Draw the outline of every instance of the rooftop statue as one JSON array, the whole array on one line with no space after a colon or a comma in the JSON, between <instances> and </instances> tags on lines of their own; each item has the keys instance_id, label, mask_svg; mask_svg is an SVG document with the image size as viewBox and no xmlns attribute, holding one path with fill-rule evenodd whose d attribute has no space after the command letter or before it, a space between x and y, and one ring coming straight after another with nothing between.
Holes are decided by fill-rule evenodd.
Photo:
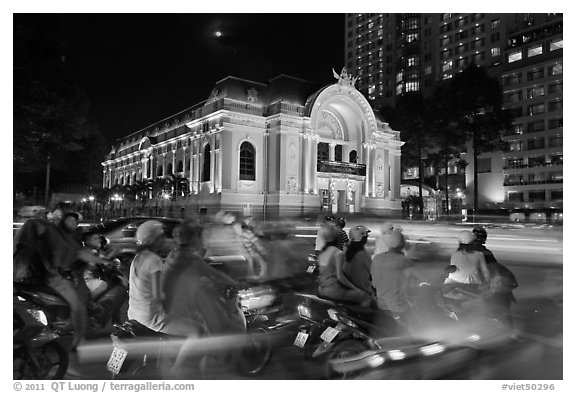
<instances>
[{"instance_id":1,"label":"rooftop statue","mask_svg":"<svg viewBox=\"0 0 576 393\"><path fill-rule=\"evenodd\" d=\"M359 77L353 77L352 74L348 74L347 71L346 67L343 67L341 72L339 75L333 68L333 73L334 77L338 80L338 83L344 85L348 85L354 87L355 84L358 78Z\"/></svg>"}]
</instances>

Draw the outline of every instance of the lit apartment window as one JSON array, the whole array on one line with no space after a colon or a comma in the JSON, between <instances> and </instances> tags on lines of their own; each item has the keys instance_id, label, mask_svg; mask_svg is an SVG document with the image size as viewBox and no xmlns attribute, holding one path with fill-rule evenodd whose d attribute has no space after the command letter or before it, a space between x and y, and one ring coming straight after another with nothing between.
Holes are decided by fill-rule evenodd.
<instances>
[{"instance_id":1,"label":"lit apartment window","mask_svg":"<svg viewBox=\"0 0 576 393\"><path fill-rule=\"evenodd\" d=\"M545 107L544 103L539 103L541 104L532 105L528 107L528 112L530 116L535 115L545 113Z\"/></svg>"},{"instance_id":2,"label":"lit apartment window","mask_svg":"<svg viewBox=\"0 0 576 393\"><path fill-rule=\"evenodd\" d=\"M426 66L424 71L425 75L430 75L432 72L432 66Z\"/></svg>"},{"instance_id":3,"label":"lit apartment window","mask_svg":"<svg viewBox=\"0 0 576 393\"><path fill-rule=\"evenodd\" d=\"M545 90L543 85L539 85L528 89L527 92L527 97L531 99L537 97L542 96L545 94Z\"/></svg>"},{"instance_id":4,"label":"lit apartment window","mask_svg":"<svg viewBox=\"0 0 576 393\"><path fill-rule=\"evenodd\" d=\"M371 85L368 90L368 93L371 95L375 93L375 85Z\"/></svg>"},{"instance_id":5,"label":"lit apartment window","mask_svg":"<svg viewBox=\"0 0 576 393\"><path fill-rule=\"evenodd\" d=\"M491 56L494 57L500 56L501 52L501 49L498 47L494 47L496 48L491 48Z\"/></svg>"},{"instance_id":6,"label":"lit apartment window","mask_svg":"<svg viewBox=\"0 0 576 393\"><path fill-rule=\"evenodd\" d=\"M396 75L396 82L401 82L403 78L403 74L404 73L400 72Z\"/></svg>"},{"instance_id":7,"label":"lit apartment window","mask_svg":"<svg viewBox=\"0 0 576 393\"><path fill-rule=\"evenodd\" d=\"M493 29L497 28L500 23L500 19L495 19L491 21L491 29Z\"/></svg>"},{"instance_id":8,"label":"lit apartment window","mask_svg":"<svg viewBox=\"0 0 576 393\"><path fill-rule=\"evenodd\" d=\"M453 68L453 62L451 61L449 61L445 63L442 67L443 72L446 72Z\"/></svg>"},{"instance_id":9,"label":"lit apartment window","mask_svg":"<svg viewBox=\"0 0 576 393\"><path fill-rule=\"evenodd\" d=\"M550 43L550 47L549 50L552 51L560 49L564 48L563 47L563 39L556 39Z\"/></svg>"},{"instance_id":10,"label":"lit apartment window","mask_svg":"<svg viewBox=\"0 0 576 393\"><path fill-rule=\"evenodd\" d=\"M406 85L406 92L415 91L419 91L419 82L415 81L417 82L408 82Z\"/></svg>"},{"instance_id":11,"label":"lit apartment window","mask_svg":"<svg viewBox=\"0 0 576 393\"><path fill-rule=\"evenodd\" d=\"M512 134L521 135L523 134L523 124L513 124L512 129Z\"/></svg>"},{"instance_id":12,"label":"lit apartment window","mask_svg":"<svg viewBox=\"0 0 576 393\"><path fill-rule=\"evenodd\" d=\"M419 39L419 33L411 33L406 36L406 42L408 42L409 43Z\"/></svg>"},{"instance_id":13,"label":"lit apartment window","mask_svg":"<svg viewBox=\"0 0 576 393\"><path fill-rule=\"evenodd\" d=\"M522 142L520 141L513 141L509 142L509 150L512 151L521 151L522 149Z\"/></svg>"},{"instance_id":14,"label":"lit apartment window","mask_svg":"<svg viewBox=\"0 0 576 393\"><path fill-rule=\"evenodd\" d=\"M542 45L538 45L536 46L535 46L528 48L527 57L531 57L539 55L543 53L543 50Z\"/></svg>"},{"instance_id":15,"label":"lit apartment window","mask_svg":"<svg viewBox=\"0 0 576 393\"><path fill-rule=\"evenodd\" d=\"M450 37L446 37L441 40L441 46L446 46L450 44Z\"/></svg>"},{"instance_id":16,"label":"lit apartment window","mask_svg":"<svg viewBox=\"0 0 576 393\"><path fill-rule=\"evenodd\" d=\"M398 86L397 84L396 91L396 95L398 95L402 94L403 90L403 84L399 84Z\"/></svg>"},{"instance_id":17,"label":"lit apartment window","mask_svg":"<svg viewBox=\"0 0 576 393\"><path fill-rule=\"evenodd\" d=\"M522 50L518 50L518 51L511 52L508 56L508 62L511 63L518 61L522 59Z\"/></svg>"},{"instance_id":18,"label":"lit apartment window","mask_svg":"<svg viewBox=\"0 0 576 393\"><path fill-rule=\"evenodd\" d=\"M563 72L563 66L561 63L553 66L549 67L549 76L553 76L562 74Z\"/></svg>"},{"instance_id":19,"label":"lit apartment window","mask_svg":"<svg viewBox=\"0 0 576 393\"><path fill-rule=\"evenodd\" d=\"M412 56L408 58L408 66L410 67L414 66L418 66L418 58L416 56Z\"/></svg>"},{"instance_id":20,"label":"lit apartment window","mask_svg":"<svg viewBox=\"0 0 576 393\"><path fill-rule=\"evenodd\" d=\"M450 13L443 13L442 16L442 20L446 20L450 18L452 14Z\"/></svg>"}]
</instances>

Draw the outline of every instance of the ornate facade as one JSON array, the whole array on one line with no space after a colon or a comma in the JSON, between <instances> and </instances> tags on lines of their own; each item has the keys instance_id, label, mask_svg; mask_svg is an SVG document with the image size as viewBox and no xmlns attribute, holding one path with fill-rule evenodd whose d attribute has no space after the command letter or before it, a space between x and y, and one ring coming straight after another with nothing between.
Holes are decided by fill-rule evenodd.
<instances>
[{"instance_id":1,"label":"ornate facade","mask_svg":"<svg viewBox=\"0 0 576 393\"><path fill-rule=\"evenodd\" d=\"M368 212L385 214L401 210L400 191L400 133L391 129L388 124L377 118L367 100L354 86L354 79L343 70L334 84L322 87L283 74L264 84L228 76L217 83L206 101L122 139L115 145L103 164L103 186L128 185L141 180L177 175L187 179L190 195L179 202L197 209L206 208L210 213L222 209L257 216L273 217L317 213L322 209L336 213Z\"/></svg>"}]
</instances>

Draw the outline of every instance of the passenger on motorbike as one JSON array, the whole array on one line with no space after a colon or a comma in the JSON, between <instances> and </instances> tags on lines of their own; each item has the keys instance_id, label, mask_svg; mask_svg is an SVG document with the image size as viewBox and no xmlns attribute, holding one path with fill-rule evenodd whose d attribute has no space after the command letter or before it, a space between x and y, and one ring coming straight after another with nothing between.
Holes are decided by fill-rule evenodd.
<instances>
[{"instance_id":1,"label":"passenger on motorbike","mask_svg":"<svg viewBox=\"0 0 576 393\"><path fill-rule=\"evenodd\" d=\"M337 246L340 250L345 251L348 246L350 242L350 240L348 236L344 230L345 224L346 226L346 221L344 217L339 217L336 222L339 229L339 236Z\"/></svg>"},{"instance_id":2,"label":"passenger on motorbike","mask_svg":"<svg viewBox=\"0 0 576 393\"><path fill-rule=\"evenodd\" d=\"M268 273L268 271L266 251L261 241L255 233L255 225L252 217L247 217L242 221L241 226L242 243L244 247L247 260L248 261L249 269L248 275L257 277L264 280Z\"/></svg>"},{"instance_id":3,"label":"passenger on motorbike","mask_svg":"<svg viewBox=\"0 0 576 393\"><path fill-rule=\"evenodd\" d=\"M95 303L90 301L89 307L95 310L94 321L101 325L105 325L109 315L115 317L127 295L126 291L128 287L128 280L119 273L111 275L106 273L113 262L110 257L114 252L106 254L101 252L102 244L100 240L100 236L95 231L87 231L83 236L85 248L89 250L102 261L98 264L89 264L84 268L83 277L85 282L90 292L92 301L99 300Z\"/></svg>"},{"instance_id":4,"label":"passenger on motorbike","mask_svg":"<svg viewBox=\"0 0 576 393\"><path fill-rule=\"evenodd\" d=\"M70 306L71 320L74 332L71 348L73 351L84 338L87 327L87 306L89 291L82 277L84 263L92 263L99 260L89 252L83 249L77 233L78 215L72 212L67 212L57 223L41 219L32 219L27 221L14 238L14 280L40 284L42 283L51 288L66 300Z\"/></svg>"},{"instance_id":5,"label":"passenger on motorbike","mask_svg":"<svg viewBox=\"0 0 576 393\"><path fill-rule=\"evenodd\" d=\"M325 245L318 255L319 273L319 287L318 292L319 296L333 300L354 303L369 307L371 300L371 296L348 280L344 272L345 254L336 247L338 239L339 231L333 224L328 224L321 227L318 233L319 242Z\"/></svg>"},{"instance_id":6,"label":"passenger on motorbike","mask_svg":"<svg viewBox=\"0 0 576 393\"><path fill-rule=\"evenodd\" d=\"M388 251L375 255L371 265L372 285L375 287L377 303L379 309L391 312L395 317L409 324L410 318L410 306L407 295L409 280L410 275L419 275L414 271L412 261L402 253L404 246L404 238L399 231L392 231L384 237Z\"/></svg>"},{"instance_id":7,"label":"passenger on motorbike","mask_svg":"<svg viewBox=\"0 0 576 393\"><path fill-rule=\"evenodd\" d=\"M445 282L449 289L453 285L472 292L481 292L485 285L490 283L490 274L486 264L485 258L482 252L476 250L476 245L474 244L475 236L471 231L462 231L459 236L459 243L458 250L451 255L450 265L456 266L457 270L449 275Z\"/></svg>"},{"instance_id":8,"label":"passenger on motorbike","mask_svg":"<svg viewBox=\"0 0 576 393\"><path fill-rule=\"evenodd\" d=\"M370 231L364 225L356 225L349 230L350 244L345 253L346 261L344 265L344 273L351 283L362 290L373 298L374 294L371 279L371 268L372 260L365 248Z\"/></svg>"},{"instance_id":9,"label":"passenger on motorbike","mask_svg":"<svg viewBox=\"0 0 576 393\"><path fill-rule=\"evenodd\" d=\"M239 307L236 295L238 283L223 273L209 266L202 257L203 243L203 227L193 220L186 220L181 227L181 245L180 250L176 258L167 262L164 287L166 296L164 306L170 317L191 319L201 327L200 336L213 336L229 334L244 334L246 330L244 315ZM193 343L188 346L183 346L174 367L174 372L179 372L193 347ZM218 360L222 361L231 351L223 345L222 348L212 348L218 353L224 353L224 355L213 355L203 359L203 367L210 361Z\"/></svg>"},{"instance_id":10,"label":"passenger on motorbike","mask_svg":"<svg viewBox=\"0 0 576 393\"><path fill-rule=\"evenodd\" d=\"M136 234L139 249L130 267L129 290L129 299L128 318L136 321L154 331L179 336L197 336L199 331L198 326L194 321L185 318L169 316L163 306L164 295L163 288L163 263L157 253L163 245L165 238L163 225L159 221L151 220L145 222L138 227Z\"/></svg>"},{"instance_id":11,"label":"passenger on motorbike","mask_svg":"<svg viewBox=\"0 0 576 393\"><path fill-rule=\"evenodd\" d=\"M495 316L498 317L510 327L512 327L512 319L510 311L512 303L516 301L514 296L513 291L518 285L515 275L507 268L498 262L493 254L485 245L487 238L487 231L481 225L477 225L472 229L475 236L474 244L477 251L481 252L484 256L486 260L486 264L491 276L490 296L487 297L486 301Z\"/></svg>"},{"instance_id":12,"label":"passenger on motorbike","mask_svg":"<svg viewBox=\"0 0 576 393\"><path fill-rule=\"evenodd\" d=\"M336 226L334 225L336 225L334 221L335 217L331 215L326 215L328 216L325 216L323 221L317 233L315 243L315 255L319 255L322 250L324 249L325 245L323 237L320 236L320 232L322 228L328 225Z\"/></svg>"}]
</instances>

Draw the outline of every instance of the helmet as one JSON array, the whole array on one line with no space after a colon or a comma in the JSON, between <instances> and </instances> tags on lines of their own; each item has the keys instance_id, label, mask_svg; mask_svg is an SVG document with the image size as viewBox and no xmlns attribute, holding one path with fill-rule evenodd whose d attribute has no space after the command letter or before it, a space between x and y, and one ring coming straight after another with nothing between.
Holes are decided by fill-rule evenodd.
<instances>
[{"instance_id":1,"label":"helmet","mask_svg":"<svg viewBox=\"0 0 576 393\"><path fill-rule=\"evenodd\" d=\"M327 243L333 242L337 240L339 236L339 231L334 225L328 224L330 225L325 225L321 226L318 232L318 238L324 242Z\"/></svg>"},{"instance_id":2,"label":"helmet","mask_svg":"<svg viewBox=\"0 0 576 393\"><path fill-rule=\"evenodd\" d=\"M487 239L487 233L486 229L482 226L480 225L475 225L472 231L476 238L476 240L481 241L479 242L485 243Z\"/></svg>"},{"instance_id":3,"label":"helmet","mask_svg":"<svg viewBox=\"0 0 576 393\"><path fill-rule=\"evenodd\" d=\"M388 232L394 229L393 224L392 222L384 222L380 228L381 233L383 234Z\"/></svg>"},{"instance_id":4,"label":"helmet","mask_svg":"<svg viewBox=\"0 0 576 393\"><path fill-rule=\"evenodd\" d=\"M164 227L162 223L156 220L150 220L145 222L139 226L136 232L136 237L138 245L149 245L153 243L158 237L164 235Z\"/></svg>"},{"instance_id":5,"label":"helmet","mask_svg":"<svg viewBox=\"0 0 576 393\"><path fill-rule=\"evenodd\" d=\"M332 215L327 215L326 217L325 215L324 221L326 222L330 222L335 220L335 217Z\"/></svg>"},{"instance_id":6,"label":"helmet","mask_svg":"<svg viewBox=\"0 0 576 393\"><path fill-rule=\"evenodd\" d=\"M462 244L471 244L475 239L475 235L470 231L461 231L459 237L459 243Z\"/></svg>"},{"instance_id":7,"label":"helmet","mask_svg":"<svg viewBox=\"0 0 576 393\"><path fill-rule=\"evenodd\" d=\"M251 217L247 217L243 219L241 223L243 229L244 228L254 229L255 223L254 224L254 219Z\"/></svg>"},{"instance_id":8,"label":"helmet","mask_svg":"<svg viewBox=\"0 0 576 393\"><path fill-rule=\"evenodd\" d=\"M394 249L403 248L405 244L405 241L404 237L401 232L396 230L392 230L384 235L383 238L385 245L390 249Z\"/></svg>"},{"instance_id":9,"label":"helmet","mask_svg":"<svg viewBox=\"0 0 576 393\"><path fill-rule=\"evenodd\" d=\"M371 231L366 228L365 226L361 225L357 225L353 227L352 227L349 232L349 237L351 241L356 242L360 242L363 238L368 236L368 235Z\"/></svg>"},{"instance_id":10,"label":"helmet","mask_svg":"<svg viewBox=\"0 0 576 393\"><path fill-rule=\"evenodd\" d=\"M337 219L337 223L340 228L344 228L346 224L346 221L344 217L340 217Z\"/></svg>"}]
</instances>

